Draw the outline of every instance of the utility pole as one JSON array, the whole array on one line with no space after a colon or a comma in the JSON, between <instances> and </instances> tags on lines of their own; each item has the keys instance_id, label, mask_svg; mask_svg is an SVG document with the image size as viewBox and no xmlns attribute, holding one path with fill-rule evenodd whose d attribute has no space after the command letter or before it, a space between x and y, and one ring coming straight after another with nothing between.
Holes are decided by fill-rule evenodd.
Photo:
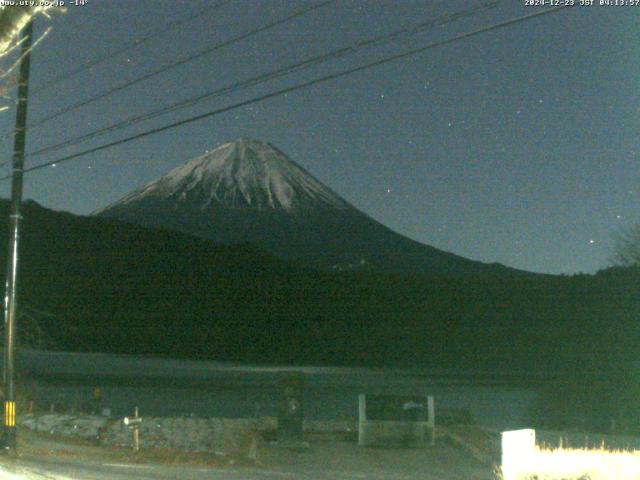
<instances>
[{"instance_id":1,"label":"utility pole","mask_svg":"<svg viewBox=\"0 0 640 480\"><path fill-rule=\"evenodd\" d=\"M9 452L16 450L16 415L14 365L17 313L18 256L18 250L20 234L21 206L23 187L23 174L25 149L28 87L33 29L32 19L25 27L21 35L21 58L19 74L18 95L16 119L16 126L14 136L14 150L12 162L11 210L10 217L9 250L6 281L6 290L4 302L4 326L5 330L4 357L4 427L3 448Z\"/></svg>"}]
</instances>

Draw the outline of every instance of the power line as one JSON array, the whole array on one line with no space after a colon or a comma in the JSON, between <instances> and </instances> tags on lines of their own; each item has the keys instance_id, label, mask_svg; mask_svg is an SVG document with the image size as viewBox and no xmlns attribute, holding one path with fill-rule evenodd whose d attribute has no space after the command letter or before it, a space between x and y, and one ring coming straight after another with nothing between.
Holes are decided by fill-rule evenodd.
<instances>
[{"instance_id":1,"label":"power line","mask_svg":"<svg viewBox=\"0 0 640 480\"><path fill-rule=\"evenodd\" d=\"M64 108L37 120L28 126L28 128L33 128L41 125L51 120L77 109L88 105L141 82L145 81L169 70L188 63L228 46L285 23L293 19L325 6L336 0L325 0L319 3L295 12L283 18L274 21L211 47L209 47L175 62L147 73L130 81L125 82L109 90L84 101L78 103ZM1 138L4 139L12 135L12 133L7 133Z\"/></svg>"},{"instance_id":2,"label":"power line","mask_svg":"<svg viewBox=\"0 0 640 480\"><path fill-rule=\"evenodd\" d=\"M349 46L340 48L305 60L282 67L274 71L204 93L196 96L141 115L134 116L106 127L94 131L29 153L26 157L31 157L75 145L110 132L116 131L170 112L188 107L208 99L235 92L241 89L250 87L293 73L298 72L313 66L354 53L366 47L379 46L390 42L404 35L421 33L430 28L441 26L478 13L483 10L497 6L502 0L496 0L483 3L471 9L450 14L446 14L436 19L400 29L390 33L359 41Z\"/></svg>"},{"instance_id":3,"label":"power line","mask_svg":"<svg viewBox=\"0 0 640 480\"><path fill-rule=\"evenodd\" d=\"M221 8L233 0L223 0L215 5L207 7L190 16L181 19L168 22L155 29L151 30L147 35L141 38L136 38L124 43L112 50L71 70L56 77L33 89L32 94L36 94L42 91L47 91L54 86L63 82L77 75L129 50L139 46L158 36L165 34L172 30L198 18L201 18L204 14Z\"/></svg>"},{"instance_id":4,"label":"power line","mask_svg":"<svg viewBox=\"0 0 640 480\"><path fill-rule=\"evenodd\" d=\"M42 164L25 169L24 173L30 172L63 163L103 150L162 132L249 105L297 91L302 89L382 65L465 39L484 33L506 27L548 14L557 12L572 6L564 5L547 9L481 28L444 40L432 43L425 46L383 58L363 65L321 77L276 91L272 92L189 118L95 147ZM10 179L11 175L0 177L0 181Z\"/></svg>"},{"instance_id":5,"label":"power line","mask_svg":"<svg viewBox=\"0 0 640 480\"><path fill-rule=\"evenodd\" d=\"M282 95L371 68L442 46L483 33L505 27L547 14L559 11L570 6L559 6L523 16L503 22L478 29L446 40L435 42L429 45L387 57L353 68L311 80L300 84L289 87L228 106L150 130L70 155L39 165L25 169L25 173L61 163L109 148L171 129L206 118L268 99ZM11 177L4 176L0 181Z\"/></svg>"}]
</instances>

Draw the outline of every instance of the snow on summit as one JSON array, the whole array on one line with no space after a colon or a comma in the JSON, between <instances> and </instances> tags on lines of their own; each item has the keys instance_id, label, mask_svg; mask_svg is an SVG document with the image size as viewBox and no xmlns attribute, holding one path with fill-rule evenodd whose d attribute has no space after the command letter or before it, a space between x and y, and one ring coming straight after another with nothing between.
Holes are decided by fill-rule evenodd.
<instances>
[{"instance_id":1,"label":"snow on summit","mask_svg":"<svg viewBox=\"0 0 640 480\"><path fill-rule=\"evenodd\" d=\"M184 202L197 205L203 210L216 204L234 208L263 210L271 209L293 213L300 209L321 206L342 209L350 208L346 202L279 150L270 144L250 139L242 139L224 144L214 150L194 159L175 169L159 179L133 192L108 208L142 200L159 199L171 199L179 203Z\"/></svg>"}]
</instances>

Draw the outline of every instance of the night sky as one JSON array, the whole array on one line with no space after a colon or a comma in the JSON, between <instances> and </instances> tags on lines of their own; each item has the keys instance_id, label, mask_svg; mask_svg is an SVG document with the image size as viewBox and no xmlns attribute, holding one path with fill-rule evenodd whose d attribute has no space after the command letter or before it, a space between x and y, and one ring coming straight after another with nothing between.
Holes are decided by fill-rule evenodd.
<instances>
[{"instance_id":1,"label":"night sky","mask_svg":"<svg viewBox=\"0 0 640 480\"><path fill-rule=\"evenodd\" d=\"M238 109L26 175L25 195L50 208L86 215L223 142L246 136L272 143L363 212L410 238L470 258L538 272L562 273L593 272L608 265L612 235L622 227L640 222L640 39L640 6L577 6L446 45L393 62ZM29 120L34 121L187 56L318 2L282 0L230 0L218 8L215 0L87 0L86 6L70 6L65 14L37 19L36 30L53 29L33 53ZM28 131L27 152L69 139L128 118L355 42L478 6L481 1L337 0L307 14L133 86ZM541 10L516 0L505 0L479 13L334 60L284 78L215 98L66 149L26 159L28 167L289 86ZM63 82L52 83L59 76L147 35L167 23L196 16ZM0 134L13 129L14 110L0 113ZM12 141L8 138L1 147L4 158L10 157ZM8 182L4 180L2 195L9 196Z\"/></svg>"}]
</instances>

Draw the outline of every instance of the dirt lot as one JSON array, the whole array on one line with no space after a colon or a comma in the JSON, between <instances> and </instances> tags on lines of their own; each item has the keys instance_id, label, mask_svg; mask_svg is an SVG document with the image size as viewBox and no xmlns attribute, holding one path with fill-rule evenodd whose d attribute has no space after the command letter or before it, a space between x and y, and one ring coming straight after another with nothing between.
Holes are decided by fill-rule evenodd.
<instances>
[{"instance_id":1,"label":"dirt lot","mask_svg":"<svg viewBox=\"0 0 640 480\"><path fill-rule=\"evenodd\" d=\"M260 457L260 466L308 475L314 472L318 473L323 472L337 478L396 479L403 479L476 480L495 479L491 467L476 460L470 453L443 440L434 446L421 449L398 449L362 448L351 442L332 442L312 444L308 452L294 453L270 449L265 450ZM301 478L317 478L311 476Z\"/></svg>"}]
</instances>

